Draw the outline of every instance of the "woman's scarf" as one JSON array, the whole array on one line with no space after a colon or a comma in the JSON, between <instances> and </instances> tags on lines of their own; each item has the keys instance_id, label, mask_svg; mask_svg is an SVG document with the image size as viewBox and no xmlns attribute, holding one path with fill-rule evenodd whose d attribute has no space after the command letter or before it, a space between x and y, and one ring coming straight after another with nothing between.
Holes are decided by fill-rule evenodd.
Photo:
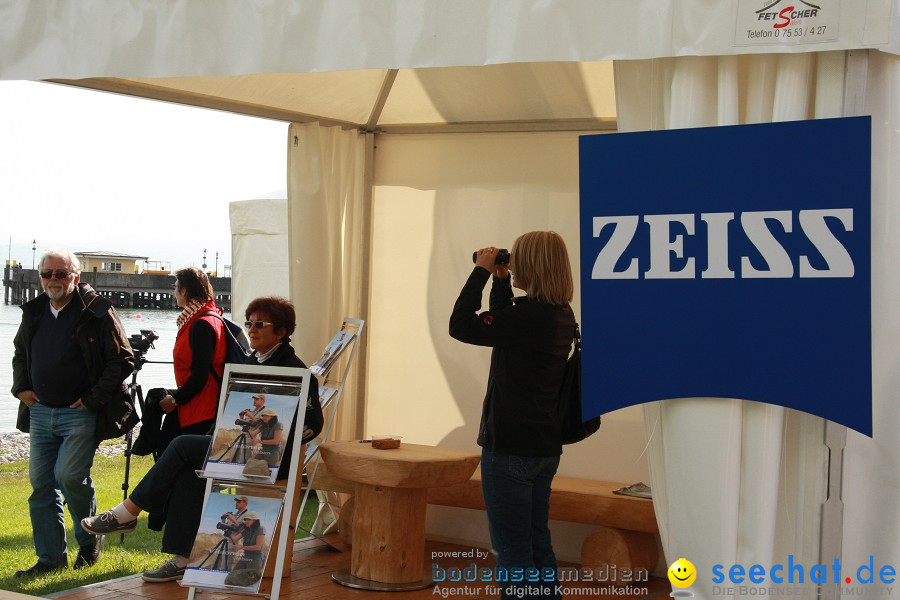
<instances>
[{"instance_id":1,"label":"woman's scarf","mask_svg":"<svg viewBox=\"0 0 900 600\"><path fill-rule=\"evenodd\" d=\"M187 304L180 315L177 318L176 323L179 330L188 322L190 321L193 316L206 306L207 302L196 299L192 299Z\"/></svg>"}]
</instances>

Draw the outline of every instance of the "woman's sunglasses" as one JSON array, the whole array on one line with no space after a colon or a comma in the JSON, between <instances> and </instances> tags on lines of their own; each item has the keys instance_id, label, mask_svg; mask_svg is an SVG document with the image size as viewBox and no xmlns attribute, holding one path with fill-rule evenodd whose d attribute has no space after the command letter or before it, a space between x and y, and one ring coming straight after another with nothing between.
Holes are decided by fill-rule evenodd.
<instances>
[{"instance_id":1,"label":"woman's sunglasses","mask_svg":"<svg viewBox=\"0 0 900 600\"><path fill-rule=\"evenodd\" d=\"M245 321L244 325L246 329L250 330L255 327L257 329L263 329L264 327L274 325L273 323L260 320L254 321Z\"/></svg>"},{"instance_id":2,"label":"woman's sunglasses","mask_svg":"<svg viewBox=\"0 0 900 600\"><path fill-rule=\"evenodd\" d=\"M48 280L54 277L54 275L56 279L62 280L68 278L72 272L60 269L55 270L41 271L40 275L42 279Z\"/></svg>"}]
</instances>

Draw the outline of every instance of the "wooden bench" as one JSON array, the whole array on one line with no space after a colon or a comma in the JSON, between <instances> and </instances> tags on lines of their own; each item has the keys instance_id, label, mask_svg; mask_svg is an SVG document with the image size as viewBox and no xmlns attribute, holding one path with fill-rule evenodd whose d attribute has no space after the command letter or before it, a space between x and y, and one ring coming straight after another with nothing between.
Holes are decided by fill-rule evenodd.
<instances>
[{"instance_id":1,"label":"wooden bench","mask_svg":"<svg viewBox=\"0 0 900 600\"><path fill-rule=\"evenodd\" d=\"M635 574L640 568L652 573L658 563L658 549L655 536L658 526L651 500L613 494L613 490L619 489L628 484L583 479L558 475L553 479L550 506L550 520L581 523L598 526L598 530L586 538L581 548L581 564L583 568L602 569L606 565L611 583L632 583L634 575L629 579L627 573ZM476 469L472 477L464 483L428 490L428 504L485 510L481 489L480 469ZM352 494L353 485L331 476L321 463L313 485L314 488ZM352 498L348 507L342 508L339 522L342 538L350 540L344 529L351 528Z\"/></svg>"}]
</instances>

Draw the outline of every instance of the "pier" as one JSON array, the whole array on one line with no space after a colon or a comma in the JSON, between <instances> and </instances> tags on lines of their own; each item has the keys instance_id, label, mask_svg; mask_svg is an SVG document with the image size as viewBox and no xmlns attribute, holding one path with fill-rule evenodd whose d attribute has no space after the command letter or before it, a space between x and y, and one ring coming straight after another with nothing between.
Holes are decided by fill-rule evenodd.
<instances>
[{"instance_id":1,"label":"pier","mask_svg":"<svg viewBox=\"0 0 900 600\"><path fill-rule=\"evenodd\" d=\"M116 308L158 308L173 309L177 308L172 288L175 281L175 275L109 273L93 271L81 273L81 282L88 283L102 296L109 299ZM42 293L38 271L34 269L16 268L6 265L3 272L4 295L4 304L21 305ZM214 291L216 306L227 312L231 311L231 277L209 277Z\"/></svg>"}]
</instances>

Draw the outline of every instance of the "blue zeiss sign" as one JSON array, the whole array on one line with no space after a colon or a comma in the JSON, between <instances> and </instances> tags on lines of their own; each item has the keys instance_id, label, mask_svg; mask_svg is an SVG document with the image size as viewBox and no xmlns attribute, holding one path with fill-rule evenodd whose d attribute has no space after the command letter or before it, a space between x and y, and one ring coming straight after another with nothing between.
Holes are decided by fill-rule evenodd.
<instances>
[{"instance_id":1,"label":"blue zeiss sign","mask_svg":"<svg viewBox=\"0 0 900 600\"><path fill-rule=\"evenodd\" d=\"M580 240L585 412L591 416L643 402L688 397L726 397L771 403L814 414L870 435L872 428L870 269L870 118L862 117L768 124L589 136L580 138Z\"/></svg>"}]
</instances>

